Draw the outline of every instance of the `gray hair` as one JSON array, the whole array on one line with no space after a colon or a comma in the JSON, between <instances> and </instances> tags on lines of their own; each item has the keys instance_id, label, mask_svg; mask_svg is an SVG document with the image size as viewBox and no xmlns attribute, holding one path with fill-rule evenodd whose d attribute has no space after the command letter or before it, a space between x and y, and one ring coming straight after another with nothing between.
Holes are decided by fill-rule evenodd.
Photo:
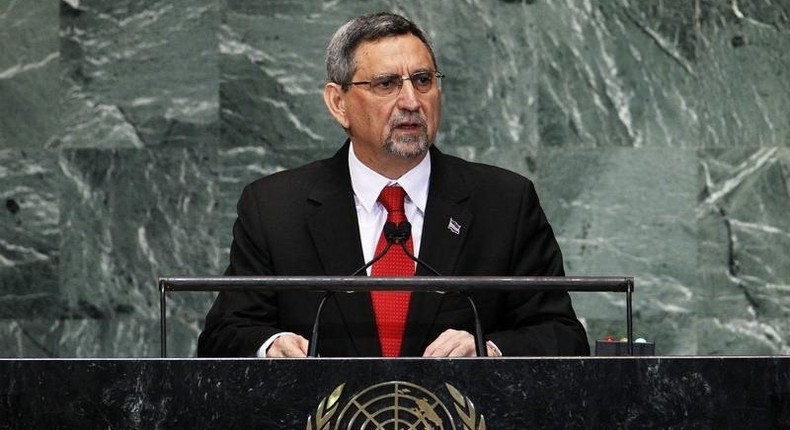
<instances>
[{"instance_id":1,"label":"gray hair","mask_svg":"<svg viewBox=\"0 0 790 430\"><path fill-rule=\"evenodd\" d=\"M352 79L356 69L355 56L356 49L362 42L373 41L388 37L411 34L419 38L429 51L434 67L438 68L435 56L427 35L415 24L402 16L387 12L381 12L372 14L362 15L347 22L336 31L327 47L326 60L327 77L328 81L343 85L345 90Z\"/></svg>"}]
</instances>

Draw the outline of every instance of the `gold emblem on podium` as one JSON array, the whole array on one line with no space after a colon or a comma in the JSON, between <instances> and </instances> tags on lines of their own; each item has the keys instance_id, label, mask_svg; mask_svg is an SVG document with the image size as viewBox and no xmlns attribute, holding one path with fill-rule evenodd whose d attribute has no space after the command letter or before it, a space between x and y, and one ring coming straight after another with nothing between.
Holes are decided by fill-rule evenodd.
<instances>
[{"instance_id":1,"label":"gold emblem on podium","mask_svg":"<svg viewBox=\"0 0 790 430\"><path fill-rule=\"evenodd\" d=\"M345 383L338 386L327 396L323 398L312 415L307 420L306 430L330 430L353 429L390 430L412 429L417 430L486 430L484 417L477 412L471 400L450 384L445 383L445 387L452 400L453 408L448 408L437 395L424 387L409 382L399 381L388 381L369 386L353 394L345 402L343 394Z\"/></svg>"}]
</instances>

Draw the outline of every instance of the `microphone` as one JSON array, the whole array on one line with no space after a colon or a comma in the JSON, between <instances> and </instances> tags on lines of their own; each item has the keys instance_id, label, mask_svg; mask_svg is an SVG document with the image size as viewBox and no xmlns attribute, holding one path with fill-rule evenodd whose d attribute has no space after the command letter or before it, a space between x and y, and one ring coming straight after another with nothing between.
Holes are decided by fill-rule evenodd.
<instances>
[{"instance_id":1,"label":"microphone","mask_svg":"<svg viewBox=\"0 0 790 430\"><path fill-rule=\"evenodd\" d=\"M383 232L387 241L385 248L378 254L374 256L371 260L355 271L349 276L356 276L374 264L386 255L393 244L401 236L394 222L387 222L384 226ZM408 237L409 232L403 240L405 241Z\"/></svg>"},{"instance_id":2,"label":"microphone","mask_svg":"<svg viewBox=\"0 0 790 430\"><path fill-rule=\"evenodd\" d=\"M397 225L393 222L387 222L384 226L384 231L385 239L390 243L405 243L411 235L411 225L407 222L403 222Z\"/></svg>"},{"instance_id":3,"label":"microphone","mask_svg":"<svg viewBox=\"0 0 790 430\"><path fill-rule=\"evenodd\" d=\"M387 222L384 226L383 233L387 243L385 247L380 253L376 255L368 262L351 274L354 277L384 257L394 244L400 245L404 252L411 260L424 267L436 276L443 276L426 262L416 256L406 248L406 243L411 235L411 225L407 220L397 225L393 222ZM473 314L475 329L475 343L476 355L479 357L486 357L486 350L482 326L476 306L471 296L466 293L458 293L463 295L468 301ZM320 316L324 305L327 299L335 294L331 291L326 291L322 297L319 303L314 320L308 350L307 357L317 357L317 350L318 330L320 322Z\"/></svg>"},{"instance_id":4,"label":"microphone","mask_svg":"<svg viewBox=\"0 0 790 430\"><path fill-rule=\"evenodd\" d=\"M393 244L397 240L407 240L411 230L409 225L405 234L397 228L394 222L387 222L384 227L384 233L387 243L380 253L376 255L368 262L353 272L350 276L356 276L381 259L390 249ZM331 291L327 291L321 298L315 315L310 338L307 357L317 357L317 350L318 330L320 323L320 316L324 305L327 300L335 294Z\"/></svg>"}]
</instances>

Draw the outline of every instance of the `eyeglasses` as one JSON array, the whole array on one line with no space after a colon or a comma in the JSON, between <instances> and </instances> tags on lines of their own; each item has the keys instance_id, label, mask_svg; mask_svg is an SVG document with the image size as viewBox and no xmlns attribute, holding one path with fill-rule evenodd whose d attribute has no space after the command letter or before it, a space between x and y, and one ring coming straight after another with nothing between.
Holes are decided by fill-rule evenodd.
<instances>
[{"instance_id":1,"label":"eyeglasses","mask_svg":"<svg viewBox=\"0 0 790 430\"><path fill-rule=\"evenodd\" d=\"M351 82L344 84L344 86L353 85L368 85L370 89L375 95L383 97L394 95L399 93L404 81L410 80L414 88L421 93L427 93L437 86L440 79L445 76L439 72L420 71L407 76L403 76L395 74L390 74L375 76L369 81L363 81Z\"/></svg>"}]
</instances>

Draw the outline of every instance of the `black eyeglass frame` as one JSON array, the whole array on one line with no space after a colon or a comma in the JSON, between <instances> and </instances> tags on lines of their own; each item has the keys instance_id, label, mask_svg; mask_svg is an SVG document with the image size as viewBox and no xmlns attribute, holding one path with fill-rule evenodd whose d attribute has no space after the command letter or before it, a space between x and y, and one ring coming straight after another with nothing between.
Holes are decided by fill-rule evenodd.
<instances>
[{"instance_id":1,"label":"black eyeglass frame","mask_svg":"<svg viewBox=\"0 0 790 430\"><path fill-rule=\"evenodd\" d=\"M438 71L418 71L406 76L395 74L390 74L375 76L372 80L366 81L354 81L341 84L342 88L347 88L353 85L368 85L370 91L379 96L386 97L391 96L400 92L403 86L404 81L409 80L417 91L423 94L428 93L433 87L434 78L437 79L437 87L441 86L438 81L446 76ZM377 94L372 84L377 82L377 79L381 79L384 78L397 78L397 90L393 89L392 92L384 94ZM431 76L431 87L424 91L419 89L417 85L414 85L413 79L416 77L421 77L424 76Z\"/></svg>"}]
</instances>

